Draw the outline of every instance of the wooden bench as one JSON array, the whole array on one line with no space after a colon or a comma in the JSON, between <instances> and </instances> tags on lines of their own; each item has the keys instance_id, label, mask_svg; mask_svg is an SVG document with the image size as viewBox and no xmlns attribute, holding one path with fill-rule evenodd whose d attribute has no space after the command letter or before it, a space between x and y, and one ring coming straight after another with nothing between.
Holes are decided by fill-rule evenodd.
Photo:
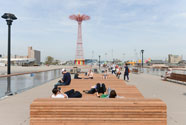
<instances>
[{"instance_id":1,"label":"wooden bench","mask_svg":"<svg viewBox=\"0 0 186 125\"><path fill-rule=\"evenodd\" d=\"M182 82L186 82L186 75L184 74L171 73L170 77L167 77L168 81L170 78L170 80L181 81Z\"/></svg>"},{"instance_id":2,"label":"wooden bench","mask_svg":"<svg viewBox=\"0 0 186 125\"><path fill-rule=\"evenodd\" d=\"M167 125L167 119L166 104L158 99L84 99L38 99L34 100L30 107L30 125L93 125L97 124L102 125Z\"/></svg>"},{"instance_id":3,"label":"wooden bench","mask_svg":"<svg viewBox=\"0 0 186 125\"><path fill-rule=\"evenodd\" d=\"M90 80L102 80L103 78L103 74L94 74L94 75L93 79ZM118 79L115 75L109 74L108 75L108 79L105 80L114 80ZM86 76L83 74L79 74L79 77L86 80L87 77L88 79L88 76Z\"/></svg>"},{"instance_id":4,"label":"wooden bench","mask_svg":"<svg viewBox=\"0 0 186 125\"><path fill-rule=\"evenodd\" d=\"M120 79L112 80L88 80L78 79L74 79L70 82L72 83L68 86L59 86L64 92L69 90L73 88L74 89L81 92L83 95L83 98L97 98L94 94L92 97L89 93L88 95L82 92L84 91L82 90L90 90L91 86L96 85L96 83L104 83L108 89L109 88L116 90L117 95L120 96L124 97L125 98L144 98L144 97L136 87L137 86L131 85L125 85L127 84L123 81L125 80L118 80Z\"/></svg>"},{"instance_id":5,"label":"wooden bench","mask_svg":"<svg viewBox=\"0 0 186 125\"><path fill-rule=\"evenodd\" d=\"M118 80L115 76L111 75L109 79L105 80L101 79L100 74L96 74L95 79L91 80L75 79L72 80L70 86L61 86L62 91L66 91L72 88L81 92L81 94L83 90L88 90L92 86L99 82L100 83L105 83L106 87L116 90L117 94L125 98L118 98L110 99L97 98L95 95L83 93L83 98L56 99L49 98L45 99L38 99L34 100L30 106L30 125L93 125L97 124L102 125L167 125L167 113L166 104L162 101L158 99L145 99L138 89L133 85L128 85L122 80Z\"/></svg>"},{"instance_id":6,"label":"wooden bench","mask_svg":"<svg viewBox=\"0 0 186 125\"><path fill-rule=\"evenodd\" d=\"M138 69L134 68L132 69L132 73L136 74L139 73Z\"/></svg>"}]
</instances>

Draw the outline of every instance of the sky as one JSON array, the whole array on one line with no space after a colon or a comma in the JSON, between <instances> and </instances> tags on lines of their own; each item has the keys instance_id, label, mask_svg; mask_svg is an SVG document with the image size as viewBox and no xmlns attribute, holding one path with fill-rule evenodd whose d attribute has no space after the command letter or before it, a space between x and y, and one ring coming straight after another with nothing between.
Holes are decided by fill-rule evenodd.
<instances>
[{"instance_id":1,"label":"sky","mask_svg":"<svg viewBox=\"0 0 186 125\"><path fill-rule=\"evenodd\" d=\"M136 60L141 58L140 50L144 49L144 58L159 59L167 59L169 54L179 55L186 59L186 0L5 0L0 0L0 14L9 13L15 14L18 19L14 21L12 25L11 50L12 55L27 55L27 47L32 45L33 49L41 51L42 61L44 61L47 56L51 56L61 61L70 60L75 58L77 35L77 22L69 19L69 16L73 14L84 14L89 15L91 19L82 23L82 31L84 54L84 58L97 59L100 54L102 60L112 60L113 58L123 60ZM4 19L0 18L0 54L7 55L7 35L8 29Z\"/></svg>"}]
</instances>

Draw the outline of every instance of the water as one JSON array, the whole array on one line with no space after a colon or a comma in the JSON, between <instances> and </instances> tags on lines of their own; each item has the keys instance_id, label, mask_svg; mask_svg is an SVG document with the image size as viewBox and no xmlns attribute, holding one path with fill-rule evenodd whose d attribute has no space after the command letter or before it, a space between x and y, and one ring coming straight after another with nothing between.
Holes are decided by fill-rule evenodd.
<instances>
[{"instance_id":1,"label":"water","mask_svg":"<svg viewBox=\"0 0 186 125\"><path fill-rule=\"evenodd\" d=\"M8 77L4 77L0 78L0 98L5 96L7 95L19 93L21 92L37 86L41 85L54 79L58 78L62 76L61 74L61 70L59 69L55 69L57 70L45 71L47 72L34 73L21 75ZM10 82L7 81L9 80Z\"/></svg>"},{"instance_id":2,"label":"water","mask_svg":"<svg viewBox=\"0 0 186 125\"><path fill-rule=\"evenodd\" d=\"M143 72L148 74L157 75L158 76L165 75L165 71L166 72L169 70L166 68L143 68ZM184 74L186 74L186 70L172 70L173 73ZM141 70L139 69L138 69L139 71Z\"/></svg>"}]
</instances>

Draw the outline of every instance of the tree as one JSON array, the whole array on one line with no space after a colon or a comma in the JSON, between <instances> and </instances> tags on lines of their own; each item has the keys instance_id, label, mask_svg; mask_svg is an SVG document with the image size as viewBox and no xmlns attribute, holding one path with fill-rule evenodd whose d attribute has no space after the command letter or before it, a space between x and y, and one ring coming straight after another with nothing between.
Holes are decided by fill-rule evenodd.
<instances>
[{"instance_id":1,"label":"tree","mask_svg":"<svg viewBox=\"0 0 186 125\"><path fill-rule=\"evenodd\" d=\"M59 60L55 60L53 63L55 65L57 65L61 62Z\"/></svg>"},{"instance_id":2,"label":"tree","mask_svg":"<svg viewBox=\"0 0 186 125\"><path fill-rule=\"evenodd\" d=\"M50 56L47 56L45 63L45 64L49 65L53 64L54 58Z\"/></svg>"}]
</instances>

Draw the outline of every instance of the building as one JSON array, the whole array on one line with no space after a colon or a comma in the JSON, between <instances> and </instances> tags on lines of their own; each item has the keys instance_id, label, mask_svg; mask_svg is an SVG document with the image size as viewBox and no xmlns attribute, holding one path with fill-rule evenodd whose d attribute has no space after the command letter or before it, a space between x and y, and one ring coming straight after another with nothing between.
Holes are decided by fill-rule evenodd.
<instances>
[{"instance_id":1,"label":"building","mask_svg":"<svg viewBox=\"0 0 186 125\"><path fill-rule=\"evenodd\" d=\"M28 47L28 58L33 59L35 59L35 64L33 65L40 65L40 59L41 61L40 57L41 59L40 53L41 52L37 50L33 50L32 47Z\"/></svg>"},{"instance_id":2,"label":"building","mask_svg":"<svg viewBox=\"0 0 186 125\"><path fill-rule=\"evenodd\" d=\"M182 60L182 56L169 54L168 57L168 63L177 63L181 61Z\"/></svg>"},{"instance_id":3,"label":"building","mask_svg":"<svg viewBox=\"0 0 186 125\"><path fill-rule=\"evenodd\" d=\"M27 56L23 56L15 55L11 57L11 63L12 65L27 66L36 65L40 65L40 51L36 50L33 50L32 47L28 47L28 54ZM7 65L7 58L6 56L1 58L0 59L0 64L2 65L4 65L2 64Z\"/></svg>"}]
</instances>

